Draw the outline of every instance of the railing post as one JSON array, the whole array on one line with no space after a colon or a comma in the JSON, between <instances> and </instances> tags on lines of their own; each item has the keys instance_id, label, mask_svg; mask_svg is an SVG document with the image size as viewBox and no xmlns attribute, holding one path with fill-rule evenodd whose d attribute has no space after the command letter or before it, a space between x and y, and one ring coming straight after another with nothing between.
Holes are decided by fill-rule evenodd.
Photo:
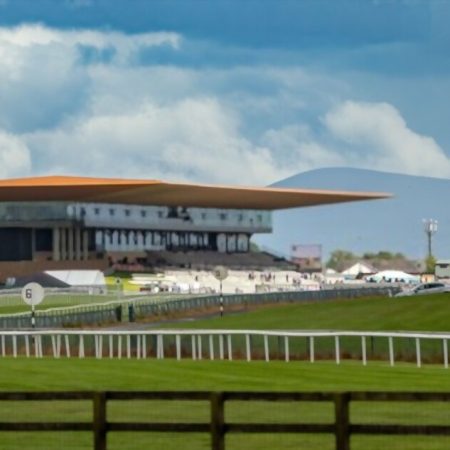
<instances>
[{"instance_id":1,"label":"railing post","mask_svg":"<svg viewBox=\"0 0 450 450\"><path fill-rule=\"evenodd\" d=\"M211 450L225 450L225 440L224 417L224 397L223 393L219 392L212 392L210 397L211 405Z\"/></svg>"},{"instance_id":2,"label":"railing post","mask_svg":"<svg viewBox=\"0 0 450 450\"><path fill-rule=\"evenodd\" d=\"M176 347L176 356L177 360L180 360L181 358L181 339L179 334L178 333L175 337Z\"/></svg>"},{"instance_id":3,"label":"railing post","mask_svg":"<svg viewBox=\"0 0 450 450\"><path fill-rule=\"evenodd\" d=\"M195 335L191 335L191 356L192 360L196 360L197 359L196 350L196 339Z\"/></svg>"},{"instance_id":4,"label":"railing post","mask_svg":"<svg viewBox=\"0 0 450 450\"><path fill-rule=\"evenodd\" d=\"M339 336L335 336L335 356L336 364L340 364L340 345Z\"/></svg>"},{"instance_id":5,"label":"railing post","mask_svg":"<svg viewBox=\"0 0 450 450\"><path fill-rule=\"evenodd\" d=\"M214 360L214 344L213 335L209 335L209 348L210 360Z\"/></svg>"},{"instance_id":6,"label":"railing post","mask_svg":"<svg viewBox=\"0 0 450 450\"><path fill-rule=\"evenodd\" d=\"M289 338L286 334L286 336L284 336L284 345L285 361L288 362L289 362L290 358L289 345Z\"/></svg>"},{"instance_id":7,"label":"railing post","mask_svg":"<svg viewBox=\"0 0 450 450\"><path fill-rule=\"evenodd\" d=\"M251 359L251 350L250 341L250 337L247 333L245 338L246 344L246 355L247 361L250 361Z\"/></svg>"},{"instance_id":8,"label":"railing post","mask_svg":"<svg viewBox=\"0 0 450 450\"><path fill-rule=\"evenodd\" d=\"M113 336L111 333L108 337L109 343L108 341L109 351L109 358L112 359L114 355L113 342Z\"/></svg>"},{"instance_id":9,"label":"railing post","mask_svg":"<svg viewBox=\"0 0 450 450\"><path fill-rule=\"evenodd\" d=\"M390 335L388 339L389 349L389 354L390 366L394 366L395 361L394 358L394 354L393 337L391 336Z\"/></svg>"},{"instance_id":10,"label":"railing post","mask_svg":"<svg viewBox=\"0 0 450 450\"><path fill-rule=\"evenodd\" d=\"M268 362L269 362L269 352L268 335L266 334L264 334L264 347L265 361Z\"/></svg>"},{"instance_id":11,"label":"railing post","mask_svg":"<svg viewBox=\"0 0 450 450\"><path fill-rule=\"evenodd\" d=\"M93 416L94 446L94 450L106 450L107 448L106 444L107 440L106 437L107 433L106 412L106 396L105 392L94 392L93 402L94 412Z\"/></svg>"},{"instance_id":12,"label":"railing post","mask_svg":"<svg viewBox=\"0 0 450 450\"><path fill-rule=\"evenodd\" d=\"M349 420L349 405L350 397L348 393L337 393L334 400L335 406L335 430L336 446L336 450L350 450L350 443Z\"/></svg>"},{"instance_id":13,"label":"railing post","mask_svg":"<svg viewBox=\"0 0 450 450\"><path fill-rule=\"evenodd\" d=\"M16 358L17 358L17 336L13 334L12 339L13 353L13 357Z\"/></svg>"},{"instance_id":14,"label":"railing post","mask_svg":"<svg viewBox=\"0 0 450 450\"><path fill-rule=\"evenodd\" d=\"M362 355L362 359L363 365L367 365L367 360L366 343L366 338L365 336L361 336Z\"/></svg>"},{"instance_id":15,"label":"railing post","mask_svg":"<svg viewBox=\"0 0 450 450\"><path fill-rule=\"evenodd\" d=\"M197 357L200 361L202 358L202 335L198 335L197 338Z\"/></svg>"},{"instance_id":16,"label":"railing post","mask_svg":"<svg viewBox=\"0 0 450 450\"><path fill-rule=\"evenodd\" d=\"M421 368L421 353L420 338L416 338L416 353L417 367Z\"/></svg>"},{"instance_id":17,"label":"railing post","mask_svg":"<svg viewBox=\"0 0 450 450\"><path fill-rule=\"evenodd\" d=\"M447 368L448 368L449 364L448 359L448 348L447 339L443 339L443 353L444 367Z\"/></svg>"},{"instance_id":18,"label":"railing post","mask_svg":"<svg viewBox=\"0 0 450 450\"><path fill-rule=\"evenodd\" d=\"M80 334L79 337L79 358L83 358L85 357L84 344L84 338L82 334Z\"/></svg>"},{"instance_id":19,"label":"railing post","mask_svg":"<svg viewBox=\"0 0 450 450\"><path fill-rule=\"evenodd\" d=\"M220 334L219 337L219 354L220 360L223 360L224 358L224 338L222 334Z\"/></svg>"},{"instance_id":20,"label":"railing post","mask_svg":"<svg viewBox=\"0 0 450 450\"><path fill-rule=\"evenodd\" d=\"M66 357L70 358L71 354L70 349L69 336L67 335L65 335L64 338L65 347L66 351Z\"/></svg>"},{"instance_id":21,"label":"railing post","mask_svg":"<svg viewBox=\"0 0 450 450\"><path fill-rule=\"evenodd\" d=\"M231 335L227 335L227 347L228 359L231 360L232 360L232 340Z\"/></svg>"}]
</instances>

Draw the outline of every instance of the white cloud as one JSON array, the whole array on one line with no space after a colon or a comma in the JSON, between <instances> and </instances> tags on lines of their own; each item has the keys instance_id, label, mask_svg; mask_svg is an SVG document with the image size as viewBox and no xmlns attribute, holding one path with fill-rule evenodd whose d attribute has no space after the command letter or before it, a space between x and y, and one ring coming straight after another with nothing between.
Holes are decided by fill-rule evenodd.
<instances>
[{"instance_id":1,"label":"white cloud","mask_svg":"<svg viewBox=\"0 0 450 450\"><path fill-rule=\"evenodd\" d=\"M27 47L43 45L59 44L67 47L73 47L79 45L91 46L100 49L112 47L117 50L119 54L129 55L132 52L144 47L167 45L175 49L179 47L181 38L179 34L171 32L155 32L127 35L121 32L111 31L81 30L60 30L48 27L38 24L5 28L0 28L0 46L7 44L14 46Z\"/></svg>"},{"instance_id":2,"label":"white cloud","mask_svg":"<svg viewBox=\"0 0 450 450\"><path fill-rule=\"evenodd\" d=\"M129 35L112 31L58 30L39 25L25 25L14 28L0 28L0 127L4 141L16 152L6 151L2 176L32 173L63 173L141 177L244 184L268 184L301 171L327 166L354 166L433 176L447 176L450 172L450 163L444 152L433 139L420 135L408 128L399 111L387 103L342 102L341 97L349 97L352 89L340 80L296 67L275 68L268 66L194 67L140 63L134 58L143 48L163 46L183 52L182 37L175 33L148 33ZM100 51L113 50L113 56L93 62L83 61L80 47L91 47Z\"/></svg>"},{"instance_id":3,"label":"white cloud","mask_svg":"<svg viewBox=\"0 0 450 450\"><path fill-rule=\"evenodd\" d=\"M80 173L136 176L150 178L190 179L211 182L237 182L241 184L258 184L271 181L289 174L289 170L278 164L269 150L263 147L256 147L238 133L236 120L231 112L225 110L216 100L208 98L188 99L165 107L147 103L133 113L110 115L98 115L63 129L37 132L29 134L24 137L38 160L51 161L50 170L61 172L73 171ZM45 171L45 166L41 165L40 169Z\"/></svg>"},{"instance_id":4,"label":"white cloud","mask_svg":"<svg viewBox=\"0 0 450 450\"><path fill-rule=\"evenodd\" d=\"M356 166L417 175L444 177L450 176L450 160L434 139L419 134L410 129L401 115L392 105L385 103L361 103L348 101L343 103L325 115L324 123L335 138L355 149L353 153L347 151L347 161L351 164Z\"/></svg>"},{"instance_id":5,"label":"white cloud","mask_svg":"<svg viewBox=\"0 0 450 450\"><path fill-rule=\"evenodd\" d=\"M313 135L308 127L304 125L291 125L276 129L272 129L263 134L262 142L276 154L278 159L285 161L286 164L298 171L304 171L320 167L340 166L345 164L345 161L339 153L319 142Z\"/></svg>"},{"instance_id":6,"label":"white cloud","mask_svg":"<svg viewBox=\"0 0 450 450\"><path fill-rule=\"evenodd\" d=\"M23 141L18 138L0 130L0 177L5 177L22 176L29 173L31 168L31 160L29 150Z\"/></svg>"}]
</instances>

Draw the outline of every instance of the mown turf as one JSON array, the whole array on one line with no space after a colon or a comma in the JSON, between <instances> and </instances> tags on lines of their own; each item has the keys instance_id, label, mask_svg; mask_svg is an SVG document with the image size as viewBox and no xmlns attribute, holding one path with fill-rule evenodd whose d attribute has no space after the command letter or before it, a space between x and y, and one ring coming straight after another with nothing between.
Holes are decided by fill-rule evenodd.
<instances>
[{"instance_id":1,"label":"mown turf","mask_svg":"<svg viewBox=\"0 0 450 450\"><path fill-rule=\"evenodd\" d=\"M0 390L269 390L321 391L370 390L442 391L450 388L450 372L440 367L431 366L420 370L406 364L392 368L378 362L364 367L356 363L346 362L339 366L329 363L269 362L205 361L141 360L15 359L7 358L0 361ZM226 420L233 422L250 421L324 423L333 423L334 413L332 403L253 403L235 402L226 406ZM177 402L115 401L108 408L108 421L155 421L206 422L210 419L208 402ZM376 404L362 403L351 407L352 421L369 423L446 424L450 418L449 406L433 402L427 405L403 404L389 404L381 402ZM0 421L31 421L36 420L61 421L89 421L92 417L92 405L87 401L67 402L0 402ZM135 433L110 433L108 449L136 450L153 449L176 450L180 448L191 450L205 450L210 448L209 436L201 434L186 435ZM92 449L92 433L0 433L0 448L9 450L56 449ZM239 435L227 436L227 449L307 449L333 449L333 437L326 435ZM378 438L356 437L351 450L389 448L395 450L448 450L449 439L444 438Z\"/></svg>"},{"instance_id":2,"label":"mown turf","mask_svg":"<svg viewBox=\"0 0 450 450\"><path fill-rule=\"evenodd\" d=\"M359 363L346 361L338 367L334 363L322 362L315 363L295 362L288 363L276 361L266 362L222 361L130 360L62 359L56 360L52 358L37 359L9 358L0 359L0 390L62 390L66 389L85 390L141 389L164 390L209 390L213 389L234 390L242 389L263 390L423 390L450 389L450 372L439 366L429 366L418 369L414 365L405 364L390 368L387 363L375 362L365 367Z\"/></svg>"},{"instance_id":3,"label":"mown turf","mask_svg":"<svg viewBox=\"0 0 450 450\"><path fill-rule=\"evenodd\" d=\"M71 293L67 294L47 295L42 303L36 306L36 310L41 311L54 308L66 308L76 306L85 306L97 304L101 304L120 300L124 303L131 299L139 299L146 300L150 299L156 301L161 301L180 298L180 295L163 293L159 294L153 294L149 296L136 295L132 296L128 295L126 296L122 295L118 297L117 293L110 292L107 294L101 295L75 294ZM17 313L30 312L30 306L26 305L19 295L10 296L3 296L0 297L0 314L13 314Z\"/></svg>"},{"instance_id":4,"label":"mown turf","mask_svg":"<svg viewBox=\"0 0 450 450\"><path fill-rule=\"evenodd\" d=\"M337 300L321 302L296 303L287 305L269 306L245 313L233 314L227 314L226 309L224 317L218 317L188 321L176 324L177 327L191 328L240 329L318 329L353 330L368 330L379 331L383 330L440 331L450 331L450 294L440 294L423 296L392 298L377 298L342 300ZM164 327L173 327L173 324L165 324Z\"/></svg>"},{"instance_id":5,"label":"mown turf","mask_svg":"<svg viewBox=\"0 0 450 450\"><path fill-rule=\"evenodd\" d=\"M338 366L332 362L305 362L219 361L107 359L13 359L8 357L0 360L0 390L248 390L311 391L381 390L404 391L450 391L450 372L441 366L428 365L419 369L409 363L389 367L387 362L371 362L365 367L355 361L344 361ZM239 329L301 329L412 330L445 331L449 329L450 296L429 296L418 298L341 300L322 303L295 304L264 308L244 314L227 314L222 318L177 323L175 327ZM436 403L420 404L390 404L381 402L352 405L351 421L362 423L450 424L450 406ZM208 421L210 407L204 402L115 402L108 407L108 419L114 421ZM246 404L240 402L226 406L227 421L273 421L330 423L333 419L332 405L312 403L304 404L276 404L272 403ZM146 449L183 450L205 450L210 448L210 436L202 434L177 435L171 434L111 433L108 438L108 450L142 450ZM227 449L269 450L330 450L334 448L334 437L326 435L239 435L227 436ZM15 420L91 420L92 410L90 402L71 403L67 402L24 404L0 403L0 421ZM92 433L0 433L0 449L18 450L92 449ZM449 450L450 440L445 437L378 437L354 436L352 440L352 450L378 450L382 448L397 450ZM189 338L185 343L189 354ZM302 349L306 349L306 342L301 342ZM233 349L239 344L233 340ZM333 349L333 342L326 345ZM272 340L271 347L278 344Z\"/></svg>"}]
</instances>

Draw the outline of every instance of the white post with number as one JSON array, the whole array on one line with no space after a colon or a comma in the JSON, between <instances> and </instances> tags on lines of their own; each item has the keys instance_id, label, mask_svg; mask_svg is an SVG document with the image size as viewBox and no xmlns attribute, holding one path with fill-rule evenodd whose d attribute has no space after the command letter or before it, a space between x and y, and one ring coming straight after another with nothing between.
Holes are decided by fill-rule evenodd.
<instances>
[{"instance_id":1,"label":"white post with number","mask_svg":"<svg viewBox=\"0 0 450 450\"><path fill-rule=\"evenodd\" d=\"M35 329L35 306L41 303L45 297L45 293L44 289L40 284L33 282L27 284L22 288L21 295L25 303L31 306L31 327Z\"/></svg>"},{"instance_id":2,"label":"white post with number","mask_svg":"<svg viewBox=\"0 0 450 450\"><path fill-rule=\"evenodd\" d=\"M222 283L228 276L228 269L222 266L218 266L214 268L213 273L215 277L220 283L220 316L222 317L224 313L224 303L223 298Z\"/></svg>"}]
</instances>

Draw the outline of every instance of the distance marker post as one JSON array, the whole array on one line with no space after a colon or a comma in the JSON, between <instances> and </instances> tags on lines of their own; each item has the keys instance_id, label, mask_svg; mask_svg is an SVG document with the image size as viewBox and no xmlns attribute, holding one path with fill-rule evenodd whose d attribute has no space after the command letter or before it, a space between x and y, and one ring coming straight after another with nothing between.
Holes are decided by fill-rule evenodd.
<instances>
[{"instance_id":1,"label":"distance marker post","mask_svg":"<svg viewBox=\"0 0 450 450\"><path fill-rule=\"evenodd\" d=\"M31 282L33 283L29 283L22 288L21 295L25 303L31 306L31 327L33 330L36 326L35 310L35 306L41 303L45 297L45 293L43 287L37 283Z\"/></svg>"},{"instance_id":2,"label":"distance marker post","mask_svg":"<svg viewBox=\"0 0 450 450\"><path fill-rule=\"evenodd\" d=\"M222 318L224 310L223 303L223 296L222 285L222 281L220 281L220 315Z\"/></svg>"},{"instance_id":3,"label":"distance marker post","mask_svg":"<svg viewBox=\"0 0 450 450\"><path fill-rule=\"evenodd\" d=\"M222 281L226 279L228 275L228 271L226 267L220 266L216 266L218 267L215 267L213 272L216 279L219 280L220 284L220 293L219 302L220 316L223 317L224 311L224 301L223 296Z\"/></svg>"}]
</instances>

